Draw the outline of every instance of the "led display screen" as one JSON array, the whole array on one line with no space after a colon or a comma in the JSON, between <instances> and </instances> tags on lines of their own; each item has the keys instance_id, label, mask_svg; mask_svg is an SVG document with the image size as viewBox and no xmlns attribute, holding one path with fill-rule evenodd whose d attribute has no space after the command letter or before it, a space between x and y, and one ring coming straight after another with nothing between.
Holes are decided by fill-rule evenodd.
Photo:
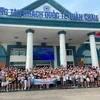
<instances>
[{"instance_id":1,"label":"led display screen","mask_svg":"<svg viewBox=\"0 0 100 100\"><path fill-rule=\"evenodd\" d=\"M46 48L40 47L34 47L33 50L33 60L54 60L54 48L50 48L44 47Z\"/></svg>"}]
</instances>

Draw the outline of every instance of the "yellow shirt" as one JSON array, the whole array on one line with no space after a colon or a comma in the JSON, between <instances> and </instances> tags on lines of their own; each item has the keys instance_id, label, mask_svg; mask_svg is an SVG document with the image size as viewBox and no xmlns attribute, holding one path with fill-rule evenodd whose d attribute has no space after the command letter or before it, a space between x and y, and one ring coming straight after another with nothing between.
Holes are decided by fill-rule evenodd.
<instances>
[{"instance_id":1,"label":"yellow shirt","mask_svg":"<svg viewBox=\"0 0 100 100\"><path fill-rule=\"evenodd\" d=\"M15 81L15 77L12 77L12 81Z\"/></svg>"},{"instance_id":2,"label":"yellow shirt","mask_svg":"<svg viewBox=\"0 0 100 100\"><path fill-rule=\"evenodd\" d=\"M7 75L6 80L7 81L9 81L9 77Z\"/></svg>"}]
</instances>

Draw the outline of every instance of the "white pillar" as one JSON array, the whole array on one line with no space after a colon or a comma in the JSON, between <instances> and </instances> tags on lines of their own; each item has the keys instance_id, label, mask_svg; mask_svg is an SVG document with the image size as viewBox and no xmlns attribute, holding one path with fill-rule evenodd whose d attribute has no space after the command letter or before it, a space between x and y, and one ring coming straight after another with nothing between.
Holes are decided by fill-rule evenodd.
<instances>
[{"instance_id":1,"label":"white pillar","mask_svg":"<svg viewBox=\"0 0 100 100\"><path fill-rule=\"evenodd\" d=\"M60 65L63 65L65 68L67 64L65 63L67 63L66 60L66 51L65 40L65 36L66 32L65 31L62 31L58 32L59 36L60 48Z\"/></svg>"},{"instance_id":2,"label":"white pillar","mask_svg":"<svg viewBox=\"0 0 100 100\"><path fill-rule=\"evenodd\" d=\"M56 46L54 46L54 68L57 68L57 55Z\"/></svg>"},{"instance_id":3,"label":"white pillar","mask_svg":"<svg viewBox=\"0 0 100 100\"><path fill-rule=\"evenodd\" d=\"M27 48L26 61L26 69L31 69L33 66L33 36L34 30L30 29L28 29L26 30L27 36Z\"/></svg>"},{"instance_id":4,"label":"white pillar","mask_svg":"<svg viewBox=\"0 0 100 100\"><path fill-rule=\"evenodd\" d=\"M91 54L92 66L97 67L99 67L98 60L96 47L95 38L95 32L90 32L92 33L88 33L89 38L90 42L90 46Z\"/></svg>"}]
</instances>

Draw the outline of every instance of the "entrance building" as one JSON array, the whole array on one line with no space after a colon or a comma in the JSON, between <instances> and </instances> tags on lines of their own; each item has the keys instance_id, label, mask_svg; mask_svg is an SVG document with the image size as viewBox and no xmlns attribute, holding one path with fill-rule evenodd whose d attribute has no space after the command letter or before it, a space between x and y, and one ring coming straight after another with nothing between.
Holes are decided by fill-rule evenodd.
<instances>
[{"instance_id":1,"label":"entrance building","mask_svg":"<svg viewBox=\"0 0 100 100\"><path fill-rule=\"evenodd\" d=\"M2 8L1 6L0 11L0 67L2 68L7 67L9 68L11 66L19 68L28 69L33 68L33 66L41 67L46 66L56 68L62 65L65 67L68 65L72 65L76 67L78 66L82 67L83 66L90 66L99 67L100 59L100 31L100 27L99 16L94 14L84 14L72 13L53 0L37 0L37 1L19 10L13 10L9 13L4 12L6 7Z\"/></svg>"}]
</instances>

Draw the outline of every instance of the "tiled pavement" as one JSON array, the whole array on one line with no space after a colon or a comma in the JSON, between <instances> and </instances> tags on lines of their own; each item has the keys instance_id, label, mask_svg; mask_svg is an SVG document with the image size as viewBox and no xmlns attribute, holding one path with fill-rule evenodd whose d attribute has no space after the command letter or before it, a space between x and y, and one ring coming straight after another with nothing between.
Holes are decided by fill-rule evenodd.
<instances>
[{"instance_id":1,"label":"tiled pavement","mask_svg":"<svg viewBox=\"0 0 100 100\"><path fill-rule=\"evenodd\" d=\"M28 91L20 92L22 91L18 92L10 92L0 93L0 100L100 100L100 88L88 88L84 89L62 89L58 90L60 89L54 90L48 90L32 91Z\"/></svg>"}]
</instances>

